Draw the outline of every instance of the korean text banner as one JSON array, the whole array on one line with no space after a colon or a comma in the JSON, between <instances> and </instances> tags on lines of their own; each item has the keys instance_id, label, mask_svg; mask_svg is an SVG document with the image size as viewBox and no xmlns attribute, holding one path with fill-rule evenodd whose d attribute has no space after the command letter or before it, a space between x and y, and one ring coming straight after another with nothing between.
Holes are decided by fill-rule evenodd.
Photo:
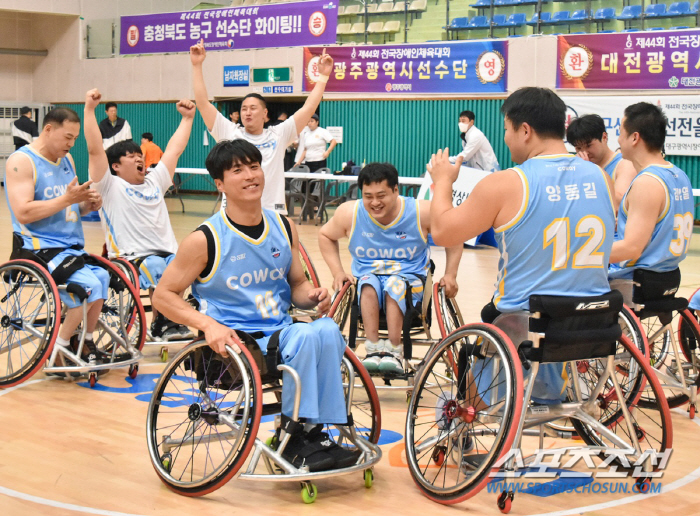
<instances>
[{"instance_id":1,"label":"korean text banner","mask_svg":"<svg viewBox=\"0 0 700 516\"><path fill-rule=\"evenodd\" d=\"M190 46L203 39L206 50L242 49L299 46L336 43L337 3L330 0L320 0L295 3L274 4L248 7L238 7L121 17L121 54L146 54L172 52L188 52Z\"/></svg>"},{"instance_id":2,"label":"korean text banner","mask_svg":"<svg viewBox=\"0 0 700 516\"><path fill-rule=\"evenodd\" d=\"M578 117L588 114L598 114L604 119L608 136L608 144L612 150L619 148L618 139L620 132L620 124L627 106L640 102L648 102L661 107L668 119L667 132L665 143L665 152L670 155L700 155L700 97L696 95L667 95L663 96L581 96L577 97L561 96L567 107L567 125L574 117Z\"/></svg>"},{"instance_id":3,"label":"korean text banner","mask_svg":"<svg viewBox=\"0 0 700 516\"><path fill-rule=\"evenodd\" d=\"M679 90L696 90L700 88L700 29L679 31L663 31L610 34L566 35L558 37L558 61L557 88L594 89L623 89L646 90L656 89Z\"/></svg>"},{"instance_id":4,"label":"korean text banner","mask_svg":"<svg viewBox=\"0 0 700 516\"><path fill-rule=\"evenodd\" d=\"M501 93L506 91L506 70L507 46L504 41L479 41L453 43L435 43L387 46L356 46L327 47L325 52L334 58L334 70L326 87L326 92L394 93ZM318 76L317 63L323 49L316 47L304 48L304 62L305 72L304 89L310 92Z\"/></svg>"}]
</instances>

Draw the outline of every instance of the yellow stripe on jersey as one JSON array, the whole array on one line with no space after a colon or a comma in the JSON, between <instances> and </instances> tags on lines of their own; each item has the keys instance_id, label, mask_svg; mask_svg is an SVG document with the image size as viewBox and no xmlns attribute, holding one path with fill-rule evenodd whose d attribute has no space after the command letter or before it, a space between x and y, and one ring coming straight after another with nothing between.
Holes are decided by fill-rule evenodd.
<instances>
[{"instance_id":1,"label":"yellow stripe on jersey","mask_svg":"<svg viewBox=\"0 0 700 516\"><path fill-rule=\"evenodd\" d=\"M264 230L261 236L257 239L253 239L248 236L233 226L230 222L224 210L221 210L219 213L222 218L227 226L239 236L245 240L255 245L261 244L266 238L269 232L269 223L264 213L262 214L263 218L264 226Z\"/></svg>"},{"instance_id":2,"label":"yellow stripe on jersey","mask_svg":"<svg viewBox=\"0 0 700 516\"><path fill-rule=\"evenodd\" d=\"M664 209L655 222L659 222L667 215L670 208L670 194L667 186L665 182L658 176L652 173L648 172L642 172L641 175L646 175L655 179L660 183L664 190L665 194L665 205Z\"/></svg>"},{"instance_id":3,"label":"yellow stripe on jersey","mask_svg":"<svg viewBox=\"0 0 700 516\"><path fill-rule=\"evenodd\" d=\"M401 203L401 207L400 211L398 215L392 222L385 226L380 223L373 218L369 212L368 213L370 219L373 223L379 227L384 230L388 229L395 225L399 223L404 213L405 209L405 201L403 197L399 197L400 203Z\"/></svg>"},{"instance_id":4,"label":"yellow stripe on jersey","mask_svg":"<svg viewBox=\"0 0 700 516\"><path fill-rule=\"evenodd\" d=\"M202 224L207 226L210 230L214 238L215 248L215 253L214 258L212 261L212 267L208 275L204 277L199 276L198 281L201 283L205 283L211 280L215 274L218 268L220 261L221 253L221 249L219 236L213 226L210 222L207 221Z\"/></svg>"},{"instance_id":5,"label":"yellow stripe on jersey","mask_svg":"<svg viewBox=\"0 0 700 516\"><path fill-rule=\"evenodd\" d=\"M290 237L287 232L286 227L284 224L282 217L283 216L276 212L276 216L278 220L280 226L285 237L289 244L291 250L292 244L291 240L290 242Z\"/></svg>"},{"instance_id":6,"label":"yellow stripe on jersey","mask_svg":"<svg viewBox=\"0 0 700 516\"><path fill-rule=\"evenodd\" d=\"M352 223L350 231L348 238L351 239L355 229L356 225L357 217L360 204L362 202L361 200L357 200L353 209L353 214Z\"/></svg>"},{"instance_id":7,"label":"yellow stripe on jersey","mask_svg":"<svg viewBox=\"0 0 700 516\"><path fill-rule=\"evenodd\" d=\"M417 199L415 202L416 208L416 218L418 231L422 239L426 244L427 242L427 237L423 235L423 233L420 220L420 203Z\"/></svg>"},{"instance_id":8,"label":"yellow stripe on jersey","mask_svg":"<svg viewBox=\"0 0 700 516\"><path fill-rule=\"evenodd\" d=\"M520 221L524 214L529 203L529 184L524 172L520 168L514 167L513 169L519 176L521 180L523 188L523 197L519 211L511 221L493 230L497 233L501 233L512 227Z\"/></svg>"}]
</instances>

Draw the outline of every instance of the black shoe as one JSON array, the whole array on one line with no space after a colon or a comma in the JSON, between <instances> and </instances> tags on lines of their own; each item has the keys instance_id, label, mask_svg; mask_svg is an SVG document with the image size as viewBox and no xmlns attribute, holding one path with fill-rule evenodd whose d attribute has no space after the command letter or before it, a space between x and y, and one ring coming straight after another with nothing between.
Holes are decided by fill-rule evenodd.
<instances>
[{"instance_id":1,"label":"black shoe","mask_svg":"<svg viewBox=\"0 0 700 516\"><path fill-rule=\"evenodd\" d=\"M322 432L323 426L319 424L307 433L307 438L310 442L321 445L328 455L334 459L335 463L334 469L338 469L347 468L355 465L360 455L360 451L346 448L335 443L326 432Z\"/></svg>"},{"instance_id":2,"label":"black shoe","mask_svg":"<svg viewBox=\"0 0 700 516\"><path fill-rule=\"evenodd\" d=\"M336 462L332 456L327 453L326 448L322 443L312 442L305 438L303 434L297 434L291 436L281 456L298 468L307 467L310 472L324 471L336 468Z\"/></svg>"}]
</instances>

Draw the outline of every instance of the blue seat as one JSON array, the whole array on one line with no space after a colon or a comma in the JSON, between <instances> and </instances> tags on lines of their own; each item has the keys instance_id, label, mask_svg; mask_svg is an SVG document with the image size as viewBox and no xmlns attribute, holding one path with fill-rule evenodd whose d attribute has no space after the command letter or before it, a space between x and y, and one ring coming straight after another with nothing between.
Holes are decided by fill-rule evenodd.
<instances>
[{"instance_id":1,"label":"blue seat","mask_svg":"<svg viewBox=\"0 0 700 516\"><path fill-rule=\"evenodd\" d=\"M681 1L679 2L675 2L670 5L667 12L667 16L687 16L691 14L690 2L686 1Z\"/></svg>"},{"instance_id":2,"label":"blue seat","mask_svg":"<svg viewBox=\"0 0 700 516\"><path fill-rule=\"evenodd\" d=\"M594 19L600 21L607 20L611 20L616 18L616 9L612 7L607 7L605 8L600 8L596 11L594 15Z\"/></svg>"},{"instance_id":3,"label":"blue seat","mask_svg":"<svg viewBox=\"0 0 700 516\"><path fill-rule=\"evenodd\" d=\"M498 7L511 5L510 4L510 0L494 0L494 6L498 6Z\"/></svg>"},{"instance_id":4,"label":"blue seat","mask_svg":"<svg viewBox=\"0 0 700 516\"><path fill-rule=\"evenodd\" d=\"M527 23L526 13L513 13L507 18L506 25L510 27L518 27L523 25Z\"/></svg>"},{"instance_id":5,"label":"blue seat","mask_svg":"<svg viewBox=\"0 0 700 516\"><path fill-rule=\"evenodd\" d=\"M630 28L620 31L623 32L637 32L641 30L638 28Z\"/></svg>"},{"instance_id":6,"label":"blue seat","mask_svg":"<svg viewBox=\"0 0 700 516\"><path fill-rule=\"evenodd\" d=\"M645 13L645 17L662 17L666 15L666 4L660 3L662 4L650 4L646 6Z\"/></svg>"},{"instance_id":7,"label":"blue seat","mask_svg":"<svg viewBox=\"0 0 700 516\"><path fill-rule=\"evenodd\" d=\"M498 27L506 27L506 15L504 14L494 14L492 21L493 26Z\"/></svg>"},{"instance_id":8,"label":"blue seat","mask_svg":"<svg viewBox=\"0 0 700 516\"><path fill-rule=\"evenodd\" d=\"M544 24L549 22L551 19L551 12L542 12L540 21ZM536 25L538 21L538 13L534 13L531 19L527 24L530 25Z\"/></svg>"},{"instance_id":9,"label":"blue seat","mask_svg":"<svg viewBox=\"0 0 700 516\"><path fill-rule=\"evenodd\" d=\"M662 27L648 27L647 26L646 31L656 31L667 30L666 28Z\"/></svg>"},{"instance_id":10,"label":"blue seat","mask_svg":"<svg viewBox=\"0 0 700 516\"><path fill-rule=\"evenodd\" d=\"M613 33L617 32L613 30L601 30L596 32L599 34L612 33Z\"/></svg>"},{"instance_id":11,"label":"blue seat","mask_svg":"<svg viewBox=\"0 0 700 516\"><path fill-rule=\"evenodd\" d=\"M579 32L574 32L568 33L571 35L577 35L588 34L587 32L583 31L577 31Z\"/></svg>"},{"instance_id":12,"label":"blue seat","mask_svg":"<svg viewBox=\"0 0 700 516\"><path fill-rule=\"evenodd\" d=\"M487 7L491 5L491 0L477 0L474 4L470 4L470 7L479 8Z\"/></svg>"},{"instance_id":13,"label":"blue seat","mask_svg":"<svg viewBox=\"0 0 700 516\"><path fill-rule=\"evenodd\" d=\"M673 26L672 28L671 26L669 30L681 30L688 29L691 27L687 26Z\"/></svg>"},{"instance_id":14,"label":"blue seat","mask_svg":"<svg viewBox=\"0 0 700 516\"><path fill-rule=\"evenodd\" d=\"M642 9L641 5L629 5L624 7L621 13L617 18L619 20L629 20L636 19L640 18L642 13Z\"/></svg>"},{"instance_id":15,"label":"blue seat","mask_svg":"<svg viewBox=\"0 0 700 516\"><path fill-rule=\"evenodd\" d=\"M700 8L700 0L696 0L691 9L691 14L697 14Z\"/></svg>"},{"instance_id":16,"label":"blue seat","mask_svg":"<svg viewBox=\"0 0 700 516\"><path fill-rule=\"evenodd\" d=\"M469 29L488 28L490 24L488 17L484 16L474 16L469 22L468 27Z\"/></svg>"},{"instance_id":17,"label":"blue seat","mask_svg":"<svg viewBox=\"0 0 700 516\"><path fill-rule=\"evenodd\" d=\"M453 18L450 24L449 28L452 29L458 29L467 28L468 26L469 21L468 17L460 17L456 18Z\"/></svg>"},{"instance_id":18,"label":"blue seat","mask_svg":"<svg viewBox=\"0 0 700 516\"><path fill-rule=\"evenodd\" d=\"M559 11L554 13L553 14L550 23L554 24L565 23L569 23L571 18L570 17L570 11Z\"/></svg>"},{"instance_id":19,"label":"blue seat","mask_svg":"<svg viewBox=\"0 0 700 516\"><path fill-rule=\"evenodd\" d=\"M571 15L570 20L573 21L583 21L588 19L588 13L587 9L581 9L579 10L575 10Z\"/></svg>"}]
</instances>

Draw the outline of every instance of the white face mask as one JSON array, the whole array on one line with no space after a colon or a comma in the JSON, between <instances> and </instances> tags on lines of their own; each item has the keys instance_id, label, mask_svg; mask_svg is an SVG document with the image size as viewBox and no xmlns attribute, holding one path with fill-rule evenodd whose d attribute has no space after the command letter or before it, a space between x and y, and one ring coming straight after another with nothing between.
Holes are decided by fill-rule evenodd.
<instances>
[{"instance_id":1,"label":"white face mask","mask_svg":"<svg viewBox=\"0 0 700 516\"><path fill-rule=\"evenodd\" d=\"M459 131L462 133L466 133L470 127L471 126L467 123L460 122L458 123L459 129Z\"/></svg>"}]
</instances>

